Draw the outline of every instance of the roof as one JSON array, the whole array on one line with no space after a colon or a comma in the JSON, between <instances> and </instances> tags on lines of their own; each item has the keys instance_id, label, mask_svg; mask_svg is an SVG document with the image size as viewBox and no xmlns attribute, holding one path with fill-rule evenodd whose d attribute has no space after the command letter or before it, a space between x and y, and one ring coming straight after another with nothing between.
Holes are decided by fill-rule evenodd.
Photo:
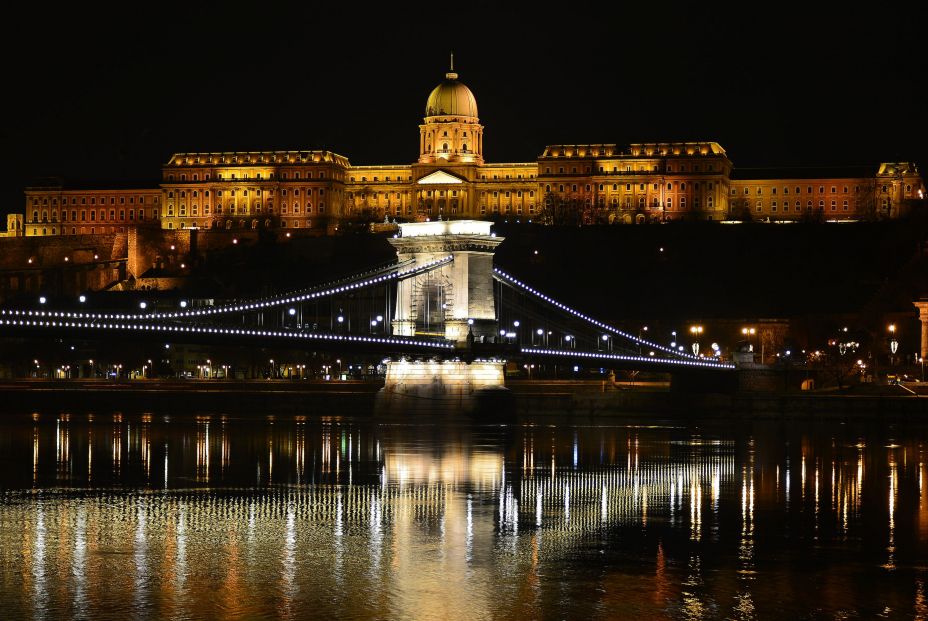
<instances>
[{"instance_id":1,"label":"roof","mask_svg":"<svg viewBox=\"0 0 928 621\"><path fill-rule=\"evenodd\" d=\"M446 80L434 88L427 101L425 112L425 117L440 116L457 116L478 117L476 100L470 89L458 80L456 73L450 72L446 74Z\"/></svg>"},{"instance_id":2,"label":"roof","mask_svg":"<svg viewBox=\"0 0 928 621\"><path fill-rule=\"evenodd\" d=\"M847 166L817 167L744 168L734 167L730 178L735 181L746 180L814 179L849 178L871 178L875 176L878 167L874 165L851 165Z\"/></svg>"}]
</instances>

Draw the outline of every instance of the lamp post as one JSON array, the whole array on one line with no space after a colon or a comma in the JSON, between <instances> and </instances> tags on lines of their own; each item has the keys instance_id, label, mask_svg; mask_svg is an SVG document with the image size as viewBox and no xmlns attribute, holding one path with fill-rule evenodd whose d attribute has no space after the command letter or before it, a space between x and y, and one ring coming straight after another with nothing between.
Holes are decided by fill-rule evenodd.
<instances>
[{"instance_id":1,"label":"lamp post","mask_svg":"<svg viewBox=\"0 0 928 621\"><path fill-rule=\"evenodd\" d=\"M640 328L638 338L639 341L638 346L638 352L641 356L641 341L648 331L649 329L647 325L645 325Z\"/></svg>"},{"instance_id":2,"label":"lamp post","mask_svg":"<svg viewBox=\"0 0 928 621\"><path fill-rule=\"evenodd\" d=\"M891 356L890 359L890 364L895 367L895 356L898 350L899 344L898 340L896 338L896 328L895 324L889 324L888 328L890 335L890 340L889 344Z\"/></svg>"},{"instance_id":3,"label":"lamp post","mask_svg":"<svg viewBox=\"0 0 928 621\"><path fill-rule=\"evenodd\" d=\"M744 337L748 340L751 348L752 356L752 360L753 362L754 342L754 336L756 333L756 328L752 327L742 327L741 332ZM761 364L763 364L763 359L761 359Z\"/></svg>"},{"instance_id":4,"label":"lamp post","mask_svg":"<svg viewBox=\"0 0 928 621\"><path fill-rule=\"evenodd\" d=\"M690 327L690 331L691 335L694 340L692 347L694 357L699 357L699 339L704 330L701 325L695 325Z\"/></svg>"}]
</instances>

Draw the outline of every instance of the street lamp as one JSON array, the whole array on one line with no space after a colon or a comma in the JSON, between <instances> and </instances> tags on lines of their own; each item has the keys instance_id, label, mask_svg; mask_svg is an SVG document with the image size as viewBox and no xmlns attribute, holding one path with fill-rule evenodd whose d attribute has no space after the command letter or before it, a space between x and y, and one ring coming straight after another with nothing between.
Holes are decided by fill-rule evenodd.
<instances>
[{"instance_id":1,"label":"street lamp","mask_svg":"<svg viewBox=\"0 0 928 621\"><path fill-rule=\"evenodd\" d=\"M704 332L702 325L695 325L690 327L690 331L691 335L694 340L692 345L693 355L698 358L699 352L699 336Z\"/></svg>"},{"instance_id":2,"label":"street lamp","mask_svg":"<svg viewBox=\"0 0 928 621\"><path fill-rule=\"evenodd\" d=\"M890 334L889 348L890 350L890 365L895 367L895 355L898 351L899 343L896 337L896 324L888 324L888 330Z\"/></svg>"}]
</instances>

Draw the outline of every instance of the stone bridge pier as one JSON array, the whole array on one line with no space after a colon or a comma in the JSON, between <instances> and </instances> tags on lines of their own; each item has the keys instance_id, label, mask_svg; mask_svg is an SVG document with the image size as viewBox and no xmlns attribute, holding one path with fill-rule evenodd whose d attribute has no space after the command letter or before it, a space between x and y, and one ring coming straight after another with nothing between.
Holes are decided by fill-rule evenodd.
<instances>
[{"instance_id":1,"label":"stone bridge pier","mask_svg":"<svg viewBox=\"0 0 928 621\"><path fill-rule=\"evenodd\" d=\"M454 342L462 348L466 347L471 333L476 341L495 337L498 329L493 282L493 254L503 239L491 234L491 222L465 220L400 224L399 235L389 240L396 250L400 262L412 259L416 267L452 255L453 261L428 272L398 282L395 313L392 328L395 335L441 337ZM471 409L482 394L504 391L504 361L414 361L400 360L387 363L386 383L380 398L381 408L394 413Z\"/></svg>"}]
</instances>

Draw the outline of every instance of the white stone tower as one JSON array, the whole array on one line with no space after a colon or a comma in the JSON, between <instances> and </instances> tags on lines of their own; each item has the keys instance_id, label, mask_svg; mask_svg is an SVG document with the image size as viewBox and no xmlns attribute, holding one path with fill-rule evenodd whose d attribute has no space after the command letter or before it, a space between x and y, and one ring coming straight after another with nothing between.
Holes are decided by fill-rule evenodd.
<instances>
[{"instance_id":1,"label":"white stone tower","mask_svg":"<svg viewBox=\"0 0 928 621\"><path fill-rule=\"evenodd\" d=\"M437 269L402 281L398 284L395 317L393 321L393 334L406 336L425 334L441 335L450 340L465 344L471 329L476 340L495 335L498 329L493 286L493 257L496 247L504 240L490 233L491 222L467 220L400 224L399 236L388 240L396 249L400 261L413 259L418 266L451 255L454 261Z\"/></svg>"}]
</instances>

